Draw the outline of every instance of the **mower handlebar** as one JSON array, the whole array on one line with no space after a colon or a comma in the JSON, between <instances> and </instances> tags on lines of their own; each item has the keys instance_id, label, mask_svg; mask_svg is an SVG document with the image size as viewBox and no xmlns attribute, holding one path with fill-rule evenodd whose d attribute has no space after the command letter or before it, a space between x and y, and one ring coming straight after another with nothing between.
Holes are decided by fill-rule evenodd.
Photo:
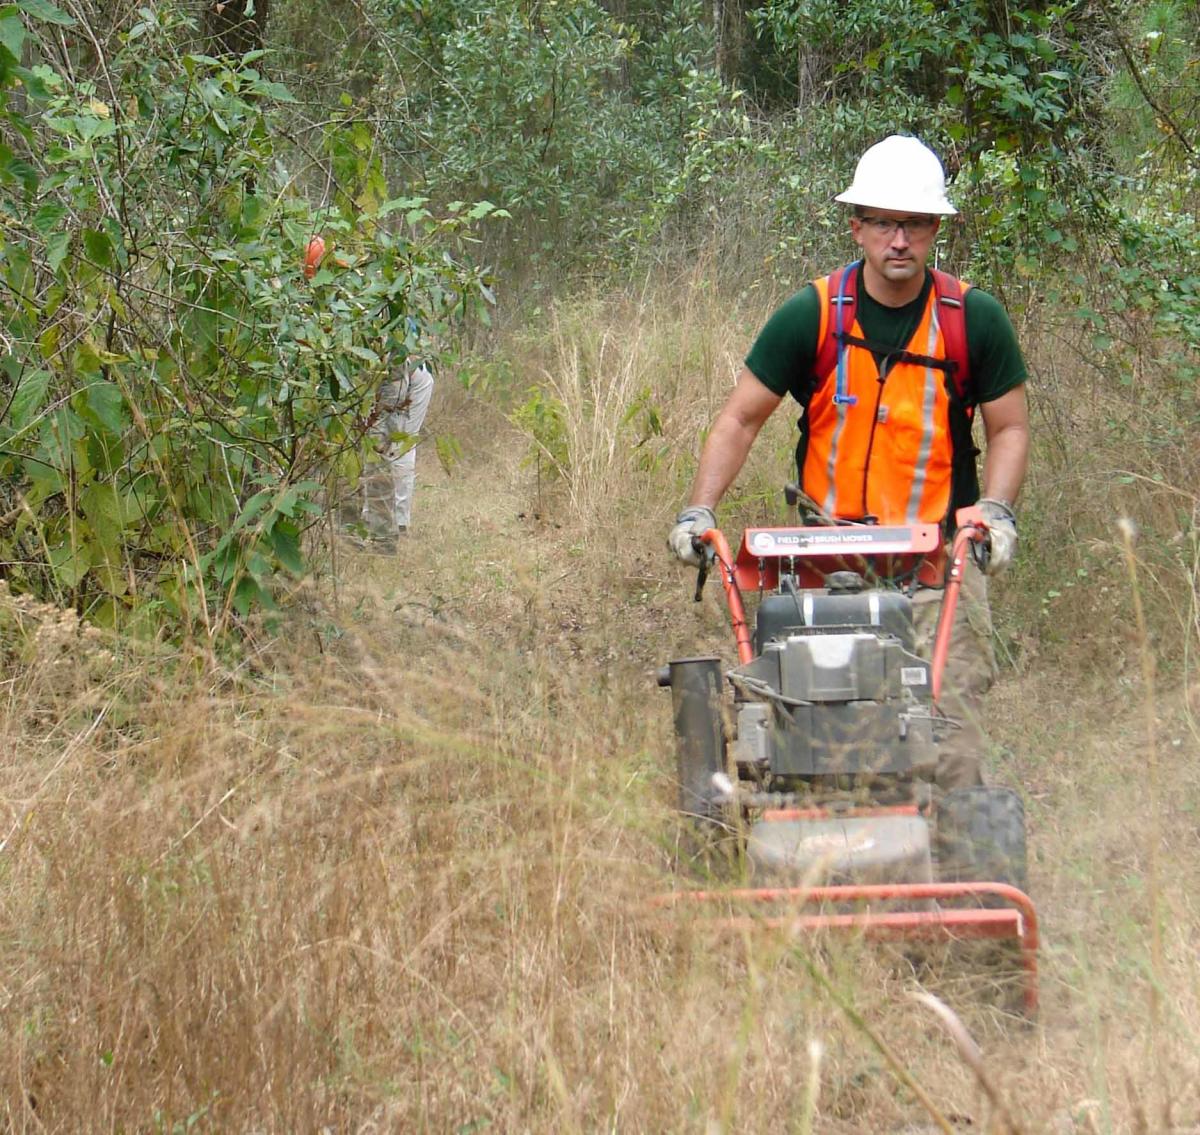
<instances>
[{"instance_id":1,"label":"mower handlebar","mask_svg":"<svg viewBox=\"0 0 1200 1135\"><path fill-rule=\"evenodd\" d=\"M957 528L946 569L945 588L931 655L931 684L934 703L939 701L945 667L947 662L955 615L965 569L969 545L974 544L986 544L988 537L988 527L981 511L976 506L959 510L956 514Z\"/></svg>"},{"instance_id":2,"label":"mower handlebar","mask_svg":"<svg viewBox=\"0 0 1200 1135\"><path fill-rule=\"evenodd\" d=\"M746 664L753 660L754 654L743 602L735 577L733 557L724 534L718 528L709 528L693 539L693 545L701 554L695 599L699 602L710 564L715 563L719 570L738 650L739 663Z\"/></svg>"},{"instance_id":3,"label":"mower handlebar","mask_svg":"<svg viewBox=\"0 0 1200 1135\"><path fill-rule=\"evenodd\" d=\"M945 588L931 655L931 683L935 704L939 698L969 546L987 542L988 526L982 512L975 506L958 510L955 517L957 528L946 567ZM735 562L724 534L718 528L710 528L693 538L693 547L700 555L695 600L700 601L702 589L712 564L719 570L737 646L739 663L745 665L754 659L754 651L735 569Z\"/></svg>"}]
</instances>

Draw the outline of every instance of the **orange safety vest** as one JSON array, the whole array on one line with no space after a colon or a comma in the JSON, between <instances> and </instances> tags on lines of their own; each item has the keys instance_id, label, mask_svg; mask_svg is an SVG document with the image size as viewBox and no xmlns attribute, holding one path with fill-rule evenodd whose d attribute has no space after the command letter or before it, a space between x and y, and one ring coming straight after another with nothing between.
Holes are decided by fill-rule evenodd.
<instances>
[{"instance_id":1,"label":"orange safety vest","mask_svg":"<svg viewBox=\"0 0 1200 1135\"><path fill-rule=\"evenodd\" d=\"M949 516L956 476L967 460L973 477L975 451L970 439L971 409L954 374L965 367L965 339L961 308L965 287L943 273L931 291L917 328L905 347L885 356L879 366L857 320L856 305L846 297L857 285L857 266L852 266L815 282L821 313L814 383L801 424L802 442L797 454L802 488L829 516L848 519L874 518L881 524L941 523ZM850 315L837 350L822 349L834 336L839 300ZM947 344L947 323L953 323L951 348ZM946 304L957 308L948 320Z\"/></svg>"}]
</instances>

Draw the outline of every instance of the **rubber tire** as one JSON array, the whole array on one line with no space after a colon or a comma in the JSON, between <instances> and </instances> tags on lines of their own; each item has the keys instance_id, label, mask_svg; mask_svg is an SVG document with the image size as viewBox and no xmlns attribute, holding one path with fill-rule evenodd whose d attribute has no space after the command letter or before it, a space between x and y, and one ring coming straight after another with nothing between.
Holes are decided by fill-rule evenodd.
<instances>
[{"instance_id":1,"label":"rubber tire","mask_svg":"<svg viewBox=\"0 0 1200 1135\"><path fill-rule=\"evenodd\" d=\"M951 790L938 802L935 818L935 841L938 879L945 882L991 882L1009 884L1023 891L1027 889L1027 862L1024 806L1020 795L1010 788L975 786ZM987 900L984 905L1004 905L1002 900Z\"/></svg>"}]
</instances>

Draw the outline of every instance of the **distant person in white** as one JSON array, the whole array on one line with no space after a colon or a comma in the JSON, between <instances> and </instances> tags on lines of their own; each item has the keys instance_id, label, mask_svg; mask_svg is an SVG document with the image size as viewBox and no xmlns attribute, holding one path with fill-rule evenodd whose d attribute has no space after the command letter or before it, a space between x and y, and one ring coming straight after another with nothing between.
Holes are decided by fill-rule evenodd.
<instances>
[{"instance_id":1,"label":"distant person in white","mask_svg":"<svg viewBox=\"0 0 1200 1135\"><path fill-rule=\"evenodd\" d=\"M409 359L397 376L380 386L376 407L377 416L369 432L378 442L377 459L369 459L362 476L362 518L370 543L379 551L395 551L398 538L410 528L415 484L416 449L434 388L434 377L426 362Z\"/></svg>"}]
</instances>

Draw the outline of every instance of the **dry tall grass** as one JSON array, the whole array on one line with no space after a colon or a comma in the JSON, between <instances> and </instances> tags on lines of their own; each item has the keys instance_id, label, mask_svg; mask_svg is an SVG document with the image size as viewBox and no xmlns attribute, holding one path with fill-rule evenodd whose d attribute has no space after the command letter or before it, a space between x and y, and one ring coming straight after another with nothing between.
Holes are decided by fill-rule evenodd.
<instances>
[{"instance_id":1,"label":"dry tall grass","mask_svg":"<svg viewBox=\"0 0 1200 1135\"><path fill-rule=\"evenodd\" d=\"M676 309L629 299L561 311L548 337L510 345L523 374L546 374L572 425L569 478L557 506L535 519L523 440L493 414L444 388L431 425L458 433L469 457L449 477L422 457L415 533L395 560L339 554L328 576L296 591L282 638L253 641L221 669L161 647L109 642L65 614L0 594L7 673L0 723L7 758L0 766L0 1102L6 1131L385 1131L876 1132L942 1130L1057 1132L1185 1131L1200 1126L1197 811L1200 775L1181 682L1160 677L1154 710L1161 799L1149 795L1137 633L1069 625L1054 651L1031 644L994 694L997 779L1023 786L1029 807L1033 889L1045 919L1043 1019L1031 1029L1006 1012L980 959L714 934L701 923L647 921L640 900L669 883L673 863L670 713L650 674L665 659L730 647L717 596L692 604L692 580L669 565L661 544L701 431L737 368L744 323L695 286ZM790 424L780 414L729 510L749 520L782 475ZM629 461L623 401L650 389L663 427L650 459ZM929 987L955 1008L982 1052L984 1082L911 991ZM1131 661L1084 651L1098 632L1127 642ZM1128 590L1107 597L1113 623L1128 619ZM1154 910L1162 913L1160 953L1151 953ZM1158 894L1145 883L1152 855L1158 862ZM1046 585L1017 573L1008 590ZM1033 508L1052 490L1035 477Z\"/></svg>"}]
</instances>

